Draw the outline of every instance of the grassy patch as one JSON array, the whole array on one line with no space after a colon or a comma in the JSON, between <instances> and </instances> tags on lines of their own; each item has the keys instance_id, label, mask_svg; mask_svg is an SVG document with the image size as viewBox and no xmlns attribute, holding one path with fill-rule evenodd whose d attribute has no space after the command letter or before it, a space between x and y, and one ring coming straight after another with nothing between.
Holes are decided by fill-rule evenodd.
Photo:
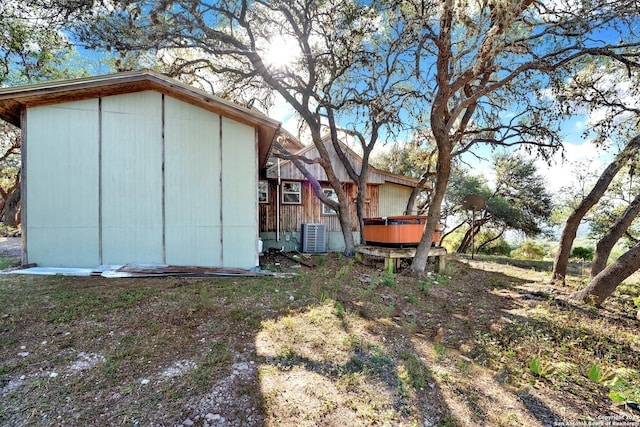
<instances>
[{"instance_id":1,"label":"grassy patch","mask_svg":"<svg viewBox=\"0 0 640 427\"><path fill-rule=\"evenodd\" d=\"M106 425L180 424L188 418L199 423L216 414L237 425L450 425L539 425L597 419L600 415L625 415L624 407L611 404L640 401L640 344L635 317L640 288L633 280L620 287L601 309L575 305L565 298L576 284L551 292L533 270L476 260L469 264L450 259L447 276L433 273L416 278L406 273L391 274L369 264L334 255L313 256L314 268L295 268L296 276L286 278L172 279L124 279L0 276L0 425L62 424L89 425L97 420Z\"/></svg>"},{"instance_id":2,"label":"grassy patch","mask_svg":"<svg viewBox=\"0 0 640 427\"><path fill-rule=\"evenodd\" d=\"M3 270L20 264L20 260L19 259L11 258L0 257L0 270Z\"/></svg>"}]
</instances>

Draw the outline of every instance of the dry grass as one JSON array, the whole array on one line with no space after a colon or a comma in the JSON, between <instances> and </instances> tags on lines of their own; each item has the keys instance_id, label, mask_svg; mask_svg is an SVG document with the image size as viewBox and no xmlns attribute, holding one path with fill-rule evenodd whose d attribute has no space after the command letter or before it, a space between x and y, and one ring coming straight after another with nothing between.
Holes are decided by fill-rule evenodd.
<instances>
[{"instance_id":1,"label":"dry grass","mask_svg":"<svg viewBox=\"0 0 640 427\"><path fill-rule=\"evenodd\" d=\"M335 255L306 260L317 267L296 269L295 279L120 279L0 276L0 425L178 425L185 422L196 425L345 426L368 425L421 426L535 426L611 418L640 424L639 414L613 400L640 401L640 343L633 299L640 294L639 285L626 285L601 309L573 305L565 299L572 287L554 289L546 284L547 274L484 261L470 262L450 261L447 275L430 274L418 279L405 274L389 275L379 270L380 265L363 265ZM284 260L265 260L265 268L284 269Z\"/></svg>"}]
</instances>

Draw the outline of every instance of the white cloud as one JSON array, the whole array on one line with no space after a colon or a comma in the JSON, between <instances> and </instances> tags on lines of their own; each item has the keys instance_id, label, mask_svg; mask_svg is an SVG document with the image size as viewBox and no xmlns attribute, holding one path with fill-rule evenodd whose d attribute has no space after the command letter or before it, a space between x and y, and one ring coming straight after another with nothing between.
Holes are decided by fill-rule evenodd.
<instances>
[{"instance_id":1,"label":"white cloud","mask_svg":"<svg viewBox=\"0 0 640 427\"><path fill-rule=\"evenodd\" d=\"M545 176L551 192L558 193L564 187L577 185L576 179L577 175L585 173L585 166L597 176L607 163L608 153L604 153L593 144L588 142L584 142L581 144L564 143L564 160L559 152L554 157L550 165L540 159L536 159L536 165L540 173Z\"/></svg>"}]
</instances>

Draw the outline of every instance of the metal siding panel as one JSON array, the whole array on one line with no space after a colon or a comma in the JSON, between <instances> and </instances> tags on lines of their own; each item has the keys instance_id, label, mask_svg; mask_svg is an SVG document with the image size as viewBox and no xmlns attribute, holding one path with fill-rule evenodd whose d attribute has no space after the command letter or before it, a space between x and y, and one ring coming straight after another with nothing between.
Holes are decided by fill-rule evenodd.
<instances>
[{"instance_id":1,"label":"metal siding panel","mask_svg":"<svg viewBox=\"0 0 640 427\"><path fill-rule=\"evenodd\" d=\"M222 119L222 195L224 202L222 206L224 266L230 266L244 268L254 268L257 264L257 240L258 236L257 223L256 171L257 167L257 155L255 145L255 133L254 128L226 119Z\"/></svg>"},{"instance_id":2,"label":"metal siding panel","mask_svg":"<svg viewBox=\"0 0 640 427\"><path fill-rule=\"evenodd\" d=\"M406 205L411 193L412 189L410 188L398 185L386 183L380 186L379 197L380 197L379 216L383 217L392 216L403 215L406 208Z\"/></svg>"},{"instance_id":3,"label":"metal siding panel","mask_svg":"<svg viewBox=\"0 0 640 427\"><path fill-rule=\"evenodd\" d=\"M167 263L173 265L221 266L220 191L219 179L220 173L219 154L219 116L207 111L165 96L165 177L166 253Z\"/></svg>"},{"instance_id":4,"label":"metal siding panel","mask_svg":"<svg viewBox=\"0 0 640 427\"><path fill-rule=\"evenodd\" d=\"M99 264L98 173L98 100L86 100L28 109L27 131L28 137L27 162L29 166L26 202L28 206L26 235L28 246L27 262L52 267L92 267Z\"/></svg>"},{"instance_id":5,"label":"metal siding panel","mask_svg":"<svg viewBox=\"0 0 640 427\"><path fill-rule=\"evenodd\" d=\"M162 186L162 103L161 94L149 91L139 93L106 97L102 100L102 245L103 263L124 263L128 262L149 263L161 263L163 259Z\"/></svg>"}]
</instances>

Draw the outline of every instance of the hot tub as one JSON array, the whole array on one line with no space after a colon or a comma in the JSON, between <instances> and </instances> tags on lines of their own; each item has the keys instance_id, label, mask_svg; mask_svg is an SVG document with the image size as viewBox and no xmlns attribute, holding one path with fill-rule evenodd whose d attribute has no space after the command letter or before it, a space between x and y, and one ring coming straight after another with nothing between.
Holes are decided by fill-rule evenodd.
<instances>
[{"instance_id":1,"label":"hot tub","mask_svg":"<svg viewBox=\"0 0 640 427\"><path fill-rule=\"evenodd\" d=\"M397 216L381 218L364 218L364 239L367 244L372 245L398 247L417 246L421 239L427 218L426 216ZM439 234L438 227L433 237L433 241L437 246L439 239Z\"/></svg>"}]
</instances>

